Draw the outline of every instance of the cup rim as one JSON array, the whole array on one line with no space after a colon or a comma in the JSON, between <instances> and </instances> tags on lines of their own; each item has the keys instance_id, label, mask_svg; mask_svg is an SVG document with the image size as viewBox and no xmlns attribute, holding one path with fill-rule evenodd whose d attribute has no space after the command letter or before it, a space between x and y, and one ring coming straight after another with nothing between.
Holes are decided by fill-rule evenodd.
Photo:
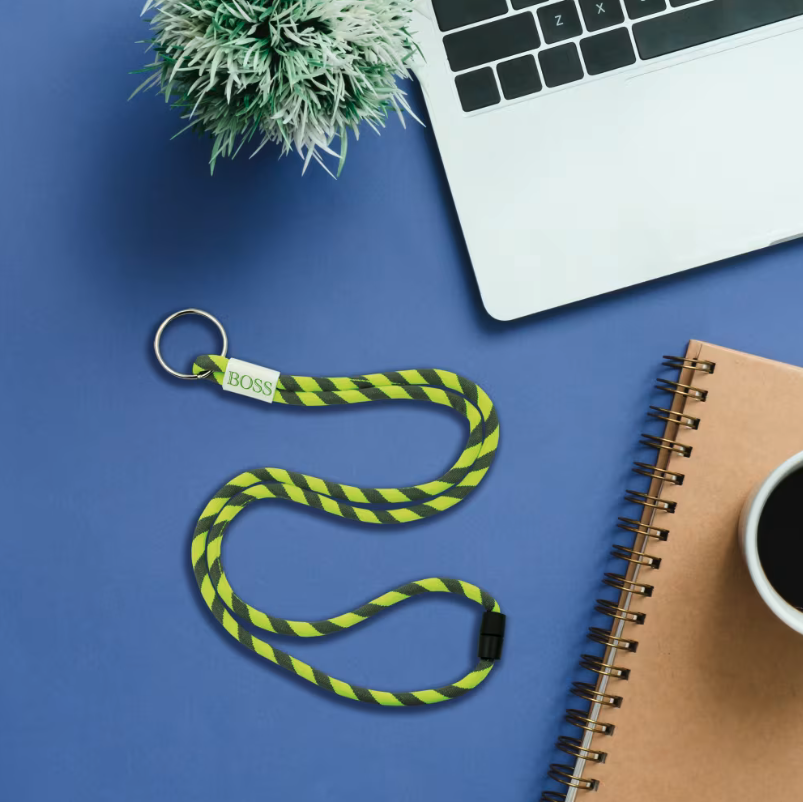
<instances>
[{"instance_id":1,"label":"cup rim","mask_svg":"<svg viewBox=\"0 0 803 802\"><path fill-rule=\"evenodd\" d=\"M803 468L803 451L790 458L771 473L758 488L748 508L744 529L745 533L744 548L747 565L754 584L762 598L779 619L797 632L803 634L803 613L788 602L776 591L764 571L758 552L758 523L767 501L774 490L790 475Z\"/></svg>"}]
</instances>

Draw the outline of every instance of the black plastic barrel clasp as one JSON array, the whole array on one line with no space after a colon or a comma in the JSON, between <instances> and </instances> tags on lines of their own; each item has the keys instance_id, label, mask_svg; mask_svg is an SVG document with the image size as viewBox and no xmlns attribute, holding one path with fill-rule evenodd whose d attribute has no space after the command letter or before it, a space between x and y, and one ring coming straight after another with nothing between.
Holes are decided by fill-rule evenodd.
<instances>
[{"instance_id":1,"label":"black plastic barrel clasp","mask_svg":"<svg viewBox=\"0 0 803 802\"><path fill-rule=\"evenodd\" d=\"M489 611L484 614L481 625L479 640L478 655L480 660L495 661L501 659L504 638L506 617L504 614Z\"/></svg>"}]
</instances>

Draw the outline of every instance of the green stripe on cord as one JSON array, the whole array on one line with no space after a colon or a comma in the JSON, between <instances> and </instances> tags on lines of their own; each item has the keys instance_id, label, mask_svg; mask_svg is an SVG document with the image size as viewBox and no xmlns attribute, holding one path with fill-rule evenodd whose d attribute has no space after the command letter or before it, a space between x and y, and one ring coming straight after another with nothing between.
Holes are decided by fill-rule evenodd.
<instances>
[{"instance_id":1,"label":"green stripe on cord","mask_svg":"<svg viewBox=\"0 0 803 802\"><path fill-rule=\"evenodd\" d=\"M315 407L391 399L425 401L451 407L469 421L469 439L456 464L438 479L406 488L371 488L346 485L279 468L262 468L242 473L223 486L207 504L196 527L191 546L193 570L204 601L229 634L252 651L321 688L348 699L386 706L415 706L445 701L462 695L479 685L489 674L494 662L481 660L468 675L442 688L393 692L373 690L341 681L275 648L246 630L240 621L268 632L301 637L323 636L349 628L415 595L432 592L452 593L481 604L486 611L500 612L500 606L489 593L467 582L446 578L430 578L407 583L342 615L319 621L292 621L265 614L241 600L231 588L221 561L222 539L228 525L241 510L257 499L284 499L333 515L379 525L409 522L427 518L456 506L478 486L493 462L499 440L499 424L492 402L485 392L473 382L446 370L397 371L366 376L325 378L280 375L274 402ZM212 371L206 378L221 385L229 359L207 354L196 359L192 372L196 375ZM370 510L367 505L387 502L396 505L390 510Z\"/></svg>"}]
</instances>

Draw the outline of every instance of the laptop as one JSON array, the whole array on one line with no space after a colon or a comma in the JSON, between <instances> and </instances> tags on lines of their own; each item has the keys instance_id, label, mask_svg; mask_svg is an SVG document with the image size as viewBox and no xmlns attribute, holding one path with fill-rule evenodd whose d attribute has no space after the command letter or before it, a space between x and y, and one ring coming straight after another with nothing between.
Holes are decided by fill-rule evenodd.
<instances>
[{"instance_id":1,"label":"laptop","mask_svg":"<svg viewBox=\"0 0 803 802\"><path fill-rule=\"evenodd\" d=\"M414 25L423 56L416 67L485 307L494 318L510 320L803 236L803 0L427 0Z\"/></svg>"}]
</instances>

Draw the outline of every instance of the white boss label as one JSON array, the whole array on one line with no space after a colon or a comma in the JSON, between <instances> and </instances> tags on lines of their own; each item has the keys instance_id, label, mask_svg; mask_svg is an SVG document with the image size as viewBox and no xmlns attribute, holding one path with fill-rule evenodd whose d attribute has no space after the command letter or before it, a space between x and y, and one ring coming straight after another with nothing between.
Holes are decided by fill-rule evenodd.
<instances>
[{"instance_id":1,"label":"white boss label","mask_svg":"<svg viewBox=\"0 0 803 802\"><path fill-rule=\"evenodd\" d=\"M231 392L250 397L269 403L273 402L280 374L278 371L256 365L235 359L229 359L222 386L225 391Z\"/></svg>"}]
</instances>

